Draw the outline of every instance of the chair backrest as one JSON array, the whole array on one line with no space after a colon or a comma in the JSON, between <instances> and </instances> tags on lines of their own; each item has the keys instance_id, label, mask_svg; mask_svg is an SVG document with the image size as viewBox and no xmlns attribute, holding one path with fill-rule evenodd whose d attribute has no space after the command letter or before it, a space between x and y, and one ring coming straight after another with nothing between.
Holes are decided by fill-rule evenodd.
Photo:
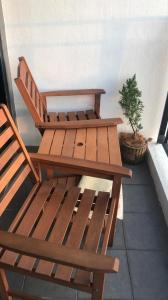
<instances>
[{"instance_id":1,"label":"chair backrest","mask_svg":"<svg viewBox=\"0 0 168 300\"><path fill-rule=\"evenodd\" d=\"M17 129L13 120L6 106L4 105L0 105L0 216L4 212L6 208L10 203L16 193L25 181L28 176L31 176L35 182L39 182L39 178L33 166L29 155L25 147Z\"/></svg>"},{"instance_id":2,"label":"chair backrest","mask_svg":"<svg viewBox=\"0 0 168 300\"><path fill-rule=\"evenodd\" d=\"M45 100L41 95L34 80L26 61L24 57L20 57L19 59L18 72L18 76L15 80L15 82L27 106L32 116L35 123L38 122L43 122L44 120L44 116L47 112L47 109Z\"/></svg>"}]
</instances>

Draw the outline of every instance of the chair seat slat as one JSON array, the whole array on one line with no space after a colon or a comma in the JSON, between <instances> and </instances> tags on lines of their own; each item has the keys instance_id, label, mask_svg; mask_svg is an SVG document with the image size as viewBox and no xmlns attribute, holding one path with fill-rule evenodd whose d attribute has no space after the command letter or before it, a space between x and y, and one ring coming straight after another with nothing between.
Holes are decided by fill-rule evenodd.
<instances>
[{"instance_id":1,"label":"chair seat slat","mask_svg":"<svg viewBox=\"0 0 168 300\"><path fill-rule=\"evenodd\" d=\"M49 240L51 242L53 242L57 244L57 245L61 245L64 239L66 233L73 214L74 208L77 202L80 191L81 190L77 187L72 187L69 191L62 206L60 210L55 224L50 235ZM40 260L39 264L35 272L42 273L50 276L54 267L54 265L55 264Z\"/></svg>"},{"instance_id":2,"label":"chair seat slat","mask_svg":"<svg viewBox=\"0 0 168 300\"><path fill-rule=\"evenodd\" d=\"M86 114L89 120L90 119L97 119L98 118L96 114L93 110L88 110L87 109Z\"/></svg>"},{"instance_id":3,"label":"chair seat slat","mask_svg":"<svg viewBox=\"0 0 168 300\"><path fill-rule=\"evenodd\" d=\"M67 114L69 121L77 120L77 116L75 112L68 112Z\"/></svg>"},{"instance_id":4,"label":"chair seat slat","mask_svg":"<svg viewBox=\"0 0 168 300\"><path fill-rule=\"evenodd\" d=\"M55 112L50 112L48 113L49 121L50 122L57 122L57 113Z\"/></svg>"},{"instance_id":5,"label":"chair seat slat","mask_svg":"<svg viewBox=\"0 0 168 300\"><path fill-rule=\"evenodd\" d=\"M83 238L84 232L88 223L89 215L93 202L95 195L95 191L89 190L85 190L82 196L78 210L73 222L67 241L65 245L68 247L79 249L81 242ZM69 281L70 280L73 269L69 267L59 266L56 273L55 277L61 279Z\"/></svg>"},{"instance_id":6,"label":"chair seat slat","mask_svg":"<svg viewBox=\"0 0 168 300\"><path fill-rule=\"evenodd\" d=\"M58 115L59 121L66 121L67 120L66 113L62 112L59 112Z\"/></svg>"},{"instance_id":7,"label":"chair seat slat","mask_svg":"<svg viewBox=\"0 0 168 300\"><path fill-rule=\"evenodd\" d=\"M88 230L85 243L83 249L89 251L93 252L97 252L101 235L104 223L105 216L107 209L110 194L105 192L99 192L98 195L93 212L93 213ZM81 282L87 285L90 283L90 273L86 271L78 270L75 276L75 277L74 281L77 283Z\"/></svg>"},{"instance_id":8,"label":"chair seat slat","mask_svg":"<svg viewBox=\"0 0 168 300\"><path fill-rule=\"evenodd\" d=\"M78 111L77 114L77 116L79 120L83 120L87 119L86 115L84 111Z\"/></svg>"},{"instance_id":9,"label":"chair seat slat","mask_svg":"<svg viewBox=\"0 0 168 300\"><path fill-rule=\"evenodd\" d=\"M62 200L63 200L64 195L66 190L58 188L57 185L50 199L47 203L42 215L32 235L33 238L44 239L42 240L46 239L48 232L52 224L54 219L56 216ZM22 256L18 264L18 267L30 270L32 270L33 266L35 262L35 259L26 256Z\"/></svg>"},{"instance_id":10,"label":"chair seat slat","mask_svg":"<svg viewBox=\"0 0 168 300\"><path fill-rule=\"evenodd\" d=\"M28 208L26 213L22 221L18 227L16 231L17 234L26 235L24 236L29 236L37 220L46 201L49 196L53 186L53 184L50 184L49 186L48 182L45 182L40 188L37 194L38 195L35 195L34 199L30 207ZM11 265L15 265L16 260L17 262L18 255L15 253L10 251L6 251L2 257L3 258L1 258L3 262L10 262Z\"/></svg>"}]
</instances>

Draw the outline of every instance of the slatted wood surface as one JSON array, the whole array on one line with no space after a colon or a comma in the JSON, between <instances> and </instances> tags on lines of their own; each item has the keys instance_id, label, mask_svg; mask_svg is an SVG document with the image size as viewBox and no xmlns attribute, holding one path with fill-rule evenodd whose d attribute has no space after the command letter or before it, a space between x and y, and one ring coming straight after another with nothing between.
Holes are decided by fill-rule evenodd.
<instances>
[{"instance_id":1,"label":"slatted wood surface","mask_svg":"<svg viewBox=\"0 0 168 300\"><path fill-rule=\"evenodd\" d=\"M121 165L121 161L120 150L118 139L117 128L115 125L110 127L95 128L79 129L59 129L55 130L53 129L45 130L44 134L41 141L38 152L42 154L48 154L76 158L94 161L111 164Z\"/></svg>"},{"instance_id":2,"label":"slatted wood surface","mask_svg":"<svg viewBox=\"0 0 168 300\"><path fill-rule=\"evenodd\" d=\"M2 107L0 107L0 216L6 208L10 203L12 199L23 183L29 175L33 176L35 180L37 180L37 176L28 156L27 150L23 147L22 142L20 138L17 133L17 130L13 121L9 115L8 111Z\"/></svg>"},{"instance_id":3,"label":"slatted wood surface","mask_svg":"<svg viewBox=\"0 0 168 300\"><path fill-rule=\"evenodd\" d=\"M109 238L113 239L118 205L119 194L121 183L121 176L114 176L112 198L110 198L110 193L100 192L96 196L93 190L84 190L83 194L77 186L71 186L71 181L74 178L69 177L65 188L64 178L57 178L41 182L38 177L35 171L29 156L12 119L7 110L4 106L0 106L0 214L2 214L26 179L29 175L33 180L33 187L15 218L10 227L9 232L52 242L59 246L64 245L68 248L81 249L94 253L106 254ZM71 157L116 164L121 165L116 126L109 127L81 129L59 130L46 130L39 149L43 153L62 155ZM53 281L92 293L97 291L104 281L104 274L102 278L89 272L52 263L44 260L26 256L8 250L0 249L0 267L22 272L26 274ZM6 297L9 290L6 284L6 278L1 271L0 286L1 293ZM9 291L12 295L20 295L16 291ZM70 113L70 118L75 118L74 114ZM80 112L80 118L84 117ZM31 296L26 299L33 299ZM93 284L98 284L94 287L93 288Z\"/></svg>"},{"instance_id":4,"label":"slatted wood surface","mask_svg":"<svg viewBox=\"0 0 168 300\"><path fill-rule=\"evenodd\" d=\"M20 60L18 68L18 76L15 80L17 86L28 108L32 115L34 120L40 122L44 121L44 117L47 113L47 109L46 104L38 89L31 72L24 58L20 58Z\"/></svg>"},{"instance_id":5,"label":"slatted wood surface","mask_svg":"<svg viewBox=\"0 0 168 300\"><path fill-rule=\"evenodd\" d=\"M53 179L36 185L27 198L22 208L19 212L9 229L10 232L14 232L28 237L28 236L56 243L58 245L65 245L77 249L84 249L96 253L102 242L103 236L103 227L107 208L110 202L110 194L105 192L99 192L98 196L95 196L95 191L89 190L85 190L81 195L79 187L72 187L67 190L59 185L56 180ZM17 269L23 269L28 272L43 276L50 276L57 281L58 280L62 280L66 282L73 282L77 284L89 286L92 279L91 274L85 271L81 271L68 267L54 264L49 262L28 257L24 255L20 255L11 251L7 250L1 253L0 262L7 266L11 266ZM75 213L74 211L74 207L78 207Z\"/></svg>"},{"instance_id":6,"label":"slatted wood surface","mask_svg":"<svg viewBox=\"0 0 168 300\"><path fill-rule=\"evenodd\" d=\"M60 113L54 112L48 112L45 116L44 120L47 122L54 122L65 121L80 120L95 119L99 118L98 117L94 110L85 110L87 111L70 112L58 112Z\"/></svg>"},{"instance_id":7,"label":"slatted wood surface","mask_svg":"<svg viewBox=\"0 0 168 300\"><path fill-rule=\"evenodd\" d=\"M31 114L35 122L35 123L44 122L54 122L74 120L93 119L100 118L99 114L100 98L100 94L105 92L103 90L98 94L96 94L96 89L94 94L95 98L95 105L94 110L90 110L75 112L63 113L65 112L48 112L47 105L46 96L43 95L43 93L40 93L29 67L24 57L20 57L19 60L18 71L18 75L15 81L18 88ZM79 90L79 95L85 91ZM94 91L90 90L91 94ZM66 96L66 91L65 94Z\"/></svg>"}]
</instances>

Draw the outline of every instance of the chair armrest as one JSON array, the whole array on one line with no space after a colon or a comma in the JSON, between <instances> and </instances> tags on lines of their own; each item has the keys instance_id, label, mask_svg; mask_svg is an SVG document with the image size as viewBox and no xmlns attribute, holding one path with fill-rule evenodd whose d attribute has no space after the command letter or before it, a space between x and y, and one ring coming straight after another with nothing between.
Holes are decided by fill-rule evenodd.
<instances>
[{"instance_id":1,"label":"chair armrest","mask_svg":"<svg viewBox=\"0 0 168 300\"><path fill-rule=\"evenodd\" d=\"M107 119L99 119L83 120L65 121L58 122L52 123L54 122L43 122L37 123L35 124L37 128L46 129L69 129L76 128L74 129L81 128L85 128L102 127L111 126L115 126L119 124L122 124L123 122L121 118L111 118Z\"/></svg>"},{"instance_id":2,"label":"chair armrest","mask_svg":"<svg viewBox=\"0 0 168 300\"><path fill-rule=\"evenodd\" d=\"M80 89L78 90L63 90L51 91L41 92L40 94L45 97L52 96L69 96L86 95L90 95L105 94L105 91L102 89Z\"/></svg>"},{"instance_id":3,"label":"chair armrest","mask_svg":"<svg viewBox=\"0 0 168 300\"><path fill-rule=\"evenodd\" d=\"M44 241L32 238L28 238L23 236L8 232L0 231L0 246L6 249L22 254L60 264L93 272L99 272L108 273L117 272L119 268L119 259L111 257L98 254L94 254L83 250L78 250L64 246L59 247L55 244L47 241Z\"/></svg>"},{"instance_id":4,"label":"chair armrest","mask_svg":"<svg viewBox=\"0 0 168 300\"><path fill-rule=\"evenodd\" d=\"M131 177L133 172L129 169L121 166L115 165L111 165L104 163L95 162L86 160L69 158L67 157L62 157L53 155L49 155L36 153L30 153L31 160L35 163L41 163L47 165L51 165L51 166L55 165L58 167L63 168L70 171L72 173L82 175L86 175L96 177L112 179L114 175L116 175L126 177Z\"/></svg>"}]
</instances>

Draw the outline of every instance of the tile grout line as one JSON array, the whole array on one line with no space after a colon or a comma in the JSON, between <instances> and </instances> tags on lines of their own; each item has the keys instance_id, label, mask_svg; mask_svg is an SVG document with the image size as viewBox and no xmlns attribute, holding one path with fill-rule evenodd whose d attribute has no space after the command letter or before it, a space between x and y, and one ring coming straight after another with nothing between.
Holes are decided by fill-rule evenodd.
<instances>
[{"instance_id":1,"label":"tile grout line","mask_svg":"<svg viewBox=\"0 0 168 300\"><path fill-rule=\"evenodd\" d=\"M125 233L124 222L122 223L123 231L123 235L125 247L126 254L126 258L128 267L129 276L130 280L131 288L132 299L135 300L134 296L133 285L131 273L130 268L128 256L128 253L126 245Z\"/></svg>"},{"instance_id":2,"label":"tile grout line","mask_svg":"<svg viewBox=\"0 0 168 300\"><path fill-rule=\"evenodd\" d=\"M24 276L23 282L21 287L21 291L23 291L25 282L26 280L26 276Z\"/></svg>"},{"instance_id":3,"label":"tile grout line","mask_svg":"<svg viewBox=\"0 0 168 300\"><path fill-rule=\"evenodd\" d=\"M142 186L140 185L145 186L151 186L152 188L153 184L154 183L127 183L123 182L123 184L122 182L123 186Z\"/></svg>"}]
</instances>

